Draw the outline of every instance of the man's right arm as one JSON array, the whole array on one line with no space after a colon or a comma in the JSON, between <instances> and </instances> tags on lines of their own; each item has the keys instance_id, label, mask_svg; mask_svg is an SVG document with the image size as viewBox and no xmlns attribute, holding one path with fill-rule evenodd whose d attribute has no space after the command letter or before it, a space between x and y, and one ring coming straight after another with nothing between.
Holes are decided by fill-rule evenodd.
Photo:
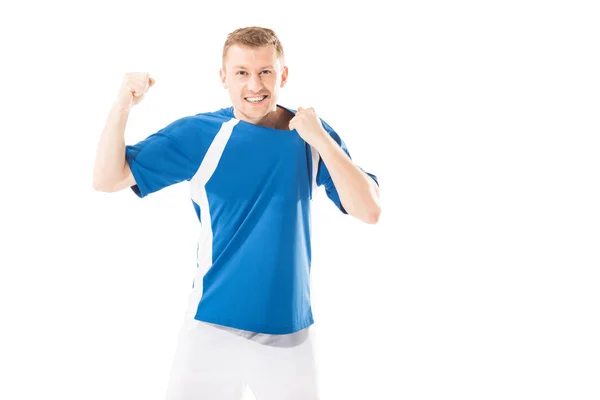
<instances>
[{"instance_id":1,"label":"man's right arm","mask_svg":"<svg viewBox=\"0 0 600 400\"><path fill-rule=\"evenodd\" d=\"M150 87L155 83L154 79L149 77L149 72L134 72L125 74L115 102L111 108L103 131L100 138L96 155L93 179L93 188L98 191L107 192L115 192L137 184L126 159L124 135L127 121L132 107L140 102Z\"/></svg>"},{"instance_id":2,"label":"man's right arm","mask_svg":"<svg viewBox=\"0 0 600 400\"><path fill-rule=\"evenodd\" d=\"M116 102L111 108L103 131L100 138L97 150L93 181L93 188L98 191L107 192L114 192L135 185L136 183L125 157L125 145L124 136L125 128L131 108Z\"/></svg>"}]
</instances>

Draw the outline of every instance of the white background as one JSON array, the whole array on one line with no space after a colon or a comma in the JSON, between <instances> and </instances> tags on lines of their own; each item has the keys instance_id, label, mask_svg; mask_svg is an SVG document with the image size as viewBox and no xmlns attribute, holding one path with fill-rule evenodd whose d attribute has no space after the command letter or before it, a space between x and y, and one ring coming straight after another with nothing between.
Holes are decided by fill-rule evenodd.
<instances>
[{"instance_id":1,"label":"white background","mask_svg":"<svg viewBox=\"0 0 600 400\"><path fill-rule=\"evenodd\" d=\"M1 7L0 25L2 41L0 171L1 175L0 390L1 399L162 399L195 267L195 242L199 230L186 184L175 185L140 200L130 189L112 194L92 190L92 174L98 140L125 71L148 71L157 82L131 114L126 131L126 144L133 144L181 117L231 105L217 77L226 34L240 27L255 25L273 28L283 42L290 74L279 104L314 108L344 139L355 162L380 178L383 214L378 225L368 225L340 213L321 190L314 200L312 290L318 340L317 347L323 399L600 399L600 268L599 114L599 16L590 2L565 1L443 2L365 2L362 6L332 5L328 2L161 2L39 2Z\"/></svg>"}]
</instances>

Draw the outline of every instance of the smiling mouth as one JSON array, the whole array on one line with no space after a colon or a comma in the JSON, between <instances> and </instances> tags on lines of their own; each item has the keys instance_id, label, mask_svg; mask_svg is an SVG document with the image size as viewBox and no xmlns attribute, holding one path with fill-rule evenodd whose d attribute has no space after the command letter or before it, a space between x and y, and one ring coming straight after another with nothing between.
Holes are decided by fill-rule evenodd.
<instances>
[{"instance_id":1,"label":"smiling mouth","mask_svg":"<svg viewBox=\"0 0 600 400\"><path fill-rule=\"evenodd\" d=\"M263 102L268 96L264 95L263 96L247 97L244 98L246 101L252 104L259 104Z\"/></svg>"}]
</instances>

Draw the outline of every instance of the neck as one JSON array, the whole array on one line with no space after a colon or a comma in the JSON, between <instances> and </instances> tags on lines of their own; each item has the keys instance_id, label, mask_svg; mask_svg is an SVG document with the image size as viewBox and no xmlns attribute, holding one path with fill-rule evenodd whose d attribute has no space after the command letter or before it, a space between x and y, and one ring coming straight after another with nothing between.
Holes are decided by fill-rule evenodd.
<instances>
[{"instance_id":1,"label":"neck","mask_svg":"<svg viewBox=\"0 0 600 400\"><path fill-rule=\"evenodd\" d=\"M266 115L260 118L255 119L249 118L245 115L240 112L234 107L234 116L235 118L255 125L272 128L276 128L280 125L279 121L281 114L281 109L277 106L275 110L271 111Z\"/></svg>"}]
</instances>

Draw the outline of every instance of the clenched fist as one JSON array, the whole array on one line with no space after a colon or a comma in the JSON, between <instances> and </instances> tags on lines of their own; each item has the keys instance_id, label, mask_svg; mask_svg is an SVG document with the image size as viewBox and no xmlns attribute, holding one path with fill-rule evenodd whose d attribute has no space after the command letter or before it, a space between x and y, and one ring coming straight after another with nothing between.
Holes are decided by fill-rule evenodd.
<instances>
[{"instance_id":1,"label":"clenched fist","mask_svg":"<svg viewBox=\"0 0 600 400\"><path fill-rule=\"evenodd\" d=\"M317 148L324 142L331 138L323 126L319 117L315 110L311 107L306 109L299 107L294 117L289 121L289 130L296 130L303 140L312 146Z\"/></svg>"},{"instance_id":2,"label":"clenched fist","mask_svg":"<svg viewBox=\"0 0 600 400\"><path fill-rule=\"evenodd\" d=\"M119 90L117 98L117 102L121 107L130 108L139 103L143 98L148 89L155 83L154 79L149 77L149 73L145 72L128 72L123 78L122 84Z\"/></svg>"}]
</instances>

